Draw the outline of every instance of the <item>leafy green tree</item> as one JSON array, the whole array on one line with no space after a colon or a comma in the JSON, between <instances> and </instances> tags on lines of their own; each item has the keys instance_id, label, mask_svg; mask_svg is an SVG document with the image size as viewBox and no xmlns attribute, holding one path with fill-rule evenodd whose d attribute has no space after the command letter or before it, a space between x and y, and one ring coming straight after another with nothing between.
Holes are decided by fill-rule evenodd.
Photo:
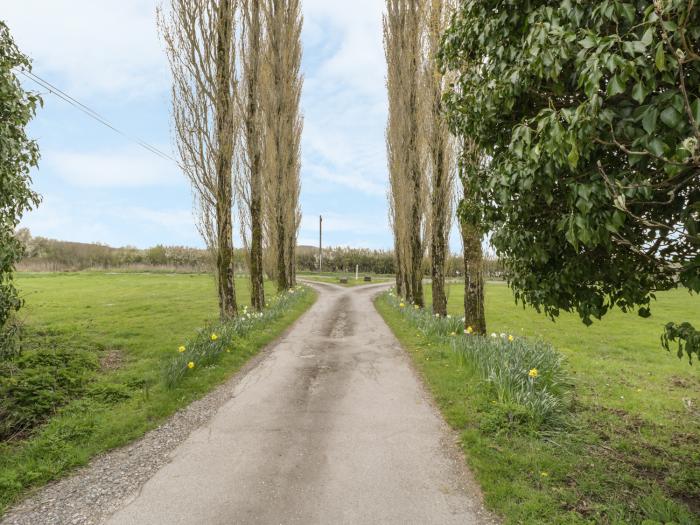
<instances>
[{"instance_id":1,"label":"leafy green tree","mask_svg":"<svg viewBox=\"0 0 700 525\"><path fill-rule=\"evenodd\" d=\"M23 246L15 235L15 231L24 212L39 204L39 196L30 188L31 180L29 174L30 169L38 164L39 152L36 142L28 138L25 128L35 114L37 106L41 101L37 95L24 91L13 70L17 68L30 69L30 61L16 46L5 23L0 20L0 358L14 351L15 346L16 328L12 321L12 316L23 304L13 283L12 276L15 264L23 254Z\"/></svg>"},{"instance_id":2,"label":"leafy green tree","mask_svg":"<svg viewBox=\"0 0 700 525\"><path fill-rule=\"evenodd\" d=\"M700 55L700 7L692 0L586 1L465 0L445 35L441 52L444 67L456 73L456 83L447 98L448 115L454 133L475 140L491 161L475 186L485 221L493 231L492 241L502 258L517 299L557 317L560 310L578 312L587 325L614 307L648 316L654 292L683 286L692 292L700 292ZM679 341L679 357L685 351L690 359L700 351L700 338L691 324L668 324L664 342Z\"/></svg>"}]
</instances>

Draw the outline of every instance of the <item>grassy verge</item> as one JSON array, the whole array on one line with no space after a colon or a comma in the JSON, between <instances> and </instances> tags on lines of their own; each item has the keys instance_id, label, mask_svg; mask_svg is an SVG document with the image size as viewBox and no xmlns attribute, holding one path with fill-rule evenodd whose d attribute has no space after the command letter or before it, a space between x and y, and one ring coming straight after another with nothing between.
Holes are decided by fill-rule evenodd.
<instances>
[{"instance_id":1,"label":"grassy verge","mask_svg":"<svg viewBox=\"0 0 700 525\"><path fill-rule=\"evenodd\" d=\"M378 283L388 282L392 280L392 276L374 274L360 274L359 280L354 278L355 273L336 273L332 272L316 273L305 272L298 275L299 279L305 279L318 282L329 283L340 285L346 287L352 287ZM364 282L364 276L368 275L372 278L372 282ZM340 278L348 278L348 283L340 283Z\"/></svg>"},{"instance_id":2,"label":"grassy verge","mask_svg":"<svg viewBox=\"0 0 700 525\"><path fill-rule=\"evenodd\" d=\"M539 337L551 342L566 359L564 366L574 386L566 424L551 428L534 428L519 418L517 409L502 402L496 388L473 366L458 358L451 340L421 328L385 295L377 299L377 308L412 357L448 421L459 433L469 464L481 484L488 506L502 515L507 523L596 524L657 523L700 524L700 415L698 411L700 384L697 366L692 367L661 350L658 340L663 320L681 318L697 322L697 300L680 291L661 295L654 311L656 320L645 320L632 315L617 314L587 330L574 316L564 316L555 324L514 305L508 288L491 283L487 288L487 318L490 330L536 341ZM461 290L458 284L450 288L450 313L460 316Z\"/></svg>"},{"instance_id":3,"label":"grassy verge","mask_svg":"<svg viewBox=\"0 0 700 525\"><path fill-rule=\"evenodd\" d=\"M210 326L217 313L215 291L211 277L203 275L113 275L92 273L19 275L18 283L27 300L25 349L22 359L37 361L35 379L43 381L51 377L78 378L65 403L51 405L46 423L0 443L0 515L29 489L39 486L85 463L95 455L133 440L156 426L177 410L187 405L230 377L265 345L273 340L314 302L315 294L306 289L286 304L286 310L249 330L244 336L230 338L224 351L169 387L165 380L167 365L181 356L177 348L196 338L198 330ZM240 304L249 302L247 281L236 280ZM56 399L29 399L31 407ZM43 395L47 389L26 389ZM267 291L270 298L275 295L270 287Z\"/></svg>"}]
</instances>

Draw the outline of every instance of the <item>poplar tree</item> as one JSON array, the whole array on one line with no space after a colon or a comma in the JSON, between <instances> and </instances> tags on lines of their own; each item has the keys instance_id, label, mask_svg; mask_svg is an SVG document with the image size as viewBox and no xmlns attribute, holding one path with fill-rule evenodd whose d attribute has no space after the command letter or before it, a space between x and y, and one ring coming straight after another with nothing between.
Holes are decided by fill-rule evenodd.
<instances>
[{"instance_id":1,"label":"poplar tree","mask_svg":"<svg viewBox=\"0 0 700 525\"><path fill-rule=\"evenodd\" d=\"M274 255L274 271L279 291L285 290L295 285L296 281L295 265L296 245L301 213L299 205L300 186L300 144L302 128L302 119L300 113L300 102L302 79L300 71L301 61L301 30L303 22L299 0L262 0L262 6L266 35L263 66L264 84L262 99L265 122L265 174L264 187L265 227L268 238L268 244Z\"/></svg>"},{"instance_id":2,"label":"poplar tree","mask_svg":"<svg viewBox=\"0 0 700 525\"><path fill-rule=\"evenodd\" d=\"M265 305L263 255L263 182L265 131L261 101L263 88L262 83L261 66L263 39L262 15L259 0L242 0L242 15L243 31L241 49L241 63L242 73L241 108L243 123L243 136L245 140L243 151L244 156L241 194L244 201L244 216L247 220L250 231L249 252L249 263L251 286L251 304L254 309L260 311Z\"/></svg>"},{"instance_id":3,"label":"poplar tree","mask_svg":"<svg viewBox=\"0 0 700 525\"><path fill-rule=\"evenodd\" d=\"M390 192L389 196L392 223L396 245L395 249L403 283L400 290L407 299L418 306L424 306L422 282L424 252L423 231L425 224L425 175L421 164L419 98L421 71L421 26L422 0L387 0L387 11L384 17L384 42L387 65L387 85L389 100L389 116L387 128L387 143L390 177Z\"/></svg>"},{"instance_id":4,"label":"poplar tree","mask_svg":"<svg viewBox=\"0 0 700 525\"><path fill-rule=\"evenodd\" d=\"M421 88L423 104L422 128L426 159L424 164L428 172L429 214L429 249L431 269L432 303L434 312L443 316L447 315L447 297L445 289L445 275L449 244L449 237L451 222L454 179L455 153L454 140L450 133L443 111L442 96L446 86L445 77L437 62L443 32L454 6L449 0L429 0L424 18L425 44L425 55Z\"/></svg>"},{"instance_id":5,"label":"poplar tree","mask_svg":"<svg viewBox=\"0 0 700 525\"><path fill-rule=\"evenodd\" d=\"M223 320L237 316L237 304L235 291L233 245L233 175L234 153L239 130L235 101L237 89L235 24L237 0L171 0L170 9L167 15L159 11L159 24L165 43L173 79L172 100L175 140L180 158L180 167L191 182L198 219L198 229L215 257L220 316Z\"/></svg>"}]
</instances>

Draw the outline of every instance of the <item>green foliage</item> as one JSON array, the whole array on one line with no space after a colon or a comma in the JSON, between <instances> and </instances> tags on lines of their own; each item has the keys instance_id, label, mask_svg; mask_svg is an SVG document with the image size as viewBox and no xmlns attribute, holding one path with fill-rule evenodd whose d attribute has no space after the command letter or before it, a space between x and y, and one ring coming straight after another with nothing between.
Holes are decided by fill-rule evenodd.
<instances>
[{"instance_id":1,"label":"green foliage","mask_svg":"<svg viewBox=\"0 0 700 525\"><path fill-rule=\"evenodd\" d=\"M94 354L83 351L59 350L44 350L28 353L16 360L3 362L0 366L0 399L4 400L0 408L0 440L26 433L55 413L57 409L83 393L98 366Z\"/></svg>"},{"instance_id":2,"label":"green foliage","mask_svg":"<svg viewBox=\"0 0 700 525\"><path fill-rule=\"evenodd\" d=\"M700 83L700 9L685 0L587 1L580 0L540 1L464 1L443 38L442 65L457 75L455 88L445 97L449 121L456 135L476 141L490 161L474 186L488 225L493 231L492 243L502 257L517 298L555 317L561 310L578 312L585 323L599 319L613 307L647 316L654 292L681 285L694 292L700 291L700 94L696 88Z\"/></svg>"},{"instance_id":3,"label":"green foliage","mask_svg":"<svg viewBox=\"0 0 700 525\"><path fill-rule=\"evenodd\" d=\"M692 356L700 357L700 332L697 331L692 324L686 322L679 324L671 322L666 324L664 332L662 336L662 344L667 351L670 351L670 344L676 342L677 344L677 354L679 358L683 358L684 352L688 357L689 360L692 364Z\"/></svg>"},{"instance_id":4,"label":"green foliage","mask_svg":"<svg viewBox=\"0 0 700 525\"><path fill-rule=\"evenodd\" d=\"M564 370L563 357L549 345L541 341L495 333L488 337L473 335L464 330L464 318L434 315L431 311L406 304L392 292L385 295L387 302L394 307L409 324L429 339L443 345L449 345L458 362L463 366L473 368L492 394L494 402L502 409L494 414L493 427L503 429L515 429L524 427L537 430L562 426L570 406L569 396L570 382Z\"/></svg>"},{"instance_id":5,"label":"green foliage","mask_svg":"<svg viewBox=\"0 0 700 525\"><path fill-rule=\"evenodd\" d=\"M22 302L13 284L12 273L14 266L22 254L22 246L14 234L16 228L24 212L39 204L39 197L30 187L29 170L37 165L39 153L37 144L27 137L25 128L34 115L37 106L41 101L37 95L24 91L13 70L15 68L30 68L30 61L16 46L5 23L0 20L0 359L14 352L14 347L16 327L7 327L11 315L21 307ZM4 333L9 330L10 334Z\"/></svg>"}]
</instances>

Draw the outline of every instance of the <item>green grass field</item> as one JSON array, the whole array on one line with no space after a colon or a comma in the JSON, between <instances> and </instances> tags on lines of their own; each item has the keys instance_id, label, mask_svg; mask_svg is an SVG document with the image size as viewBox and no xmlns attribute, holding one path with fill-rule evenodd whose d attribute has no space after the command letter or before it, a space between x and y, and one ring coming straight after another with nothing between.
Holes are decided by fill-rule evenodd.
<instances>
[{"instance_id":1,"label":"green grass field","mask_svg":"<svg viewBox=\"0 0 700 525\"><path fill-rule=\"evenodd\" d=\"M24 355L28 356L40 350L53 350L66 353L79 352L99 364L98 369L90 376L88 393L58 409L46 424L23 436L0 444L0 514L27 489L45 483L86 462L94 455L137 438L175 412L228 378L262 347L276 337L315 301L312 293L305 294L284 318L269 324L266 329L238 342L233 352L225 355L217 363L198 370L174 389L168 390L163 383L163 362L188 338L218 315L214 283L209 275L139 274L116 274L88 272L65 274L18 274L16 283L27 303L21 314L25 324ZM248 282L239 278L236 282L238 300L241 305L249 303ZM269 285L266 290L269 296L275 294Z\"/></svg>"},{"instance_id":2,"label":"green grass field","mask_svg":"<svg viewBox=\"0 0 700 525\"><path fill-rule=\"evenodd\" d=\"M414 359L450 424L461 432L468 461L484 489L487 504L506 518L507 523L644 523L700 524L700 362L692 365L661 349L659 338L664 323L671 320L700 323L700 298L679 290L660 294L649 319L616 311L591 327L584 326L575 315L564 314L554 323L531 309L515 306L510 290L503 284L489 283L485 289L488 331L549 340L567 359L567 367L575 388L570 426L555 432L528 434L512 428L493 429L494 405L487 388L467 370L456 365L450 350L416 333L385 300L380 299L376 305ZM449 313L462 316L462 285L449 287ZM428 305L431 291L426 286Z\"/></svg>"},{"instance_id":3,"label":"green grass field","mask_svg":"<svg viewBox=\"0 0 700 525\"><path fill-rule=\"evenodd\" d=\"M306 279L312 281L336 284L346 287L352 287L392 281L393 277L391 276L374 274L360 273L359 279L355 279L355 273L345 273L329 272L319 273L303 272L298 274L299 279ZM373 280L369 283L365 282L364 278L368 274ZM348 282L340 284L340 277L348 278Z\"/></svg>"}]
</instances>

